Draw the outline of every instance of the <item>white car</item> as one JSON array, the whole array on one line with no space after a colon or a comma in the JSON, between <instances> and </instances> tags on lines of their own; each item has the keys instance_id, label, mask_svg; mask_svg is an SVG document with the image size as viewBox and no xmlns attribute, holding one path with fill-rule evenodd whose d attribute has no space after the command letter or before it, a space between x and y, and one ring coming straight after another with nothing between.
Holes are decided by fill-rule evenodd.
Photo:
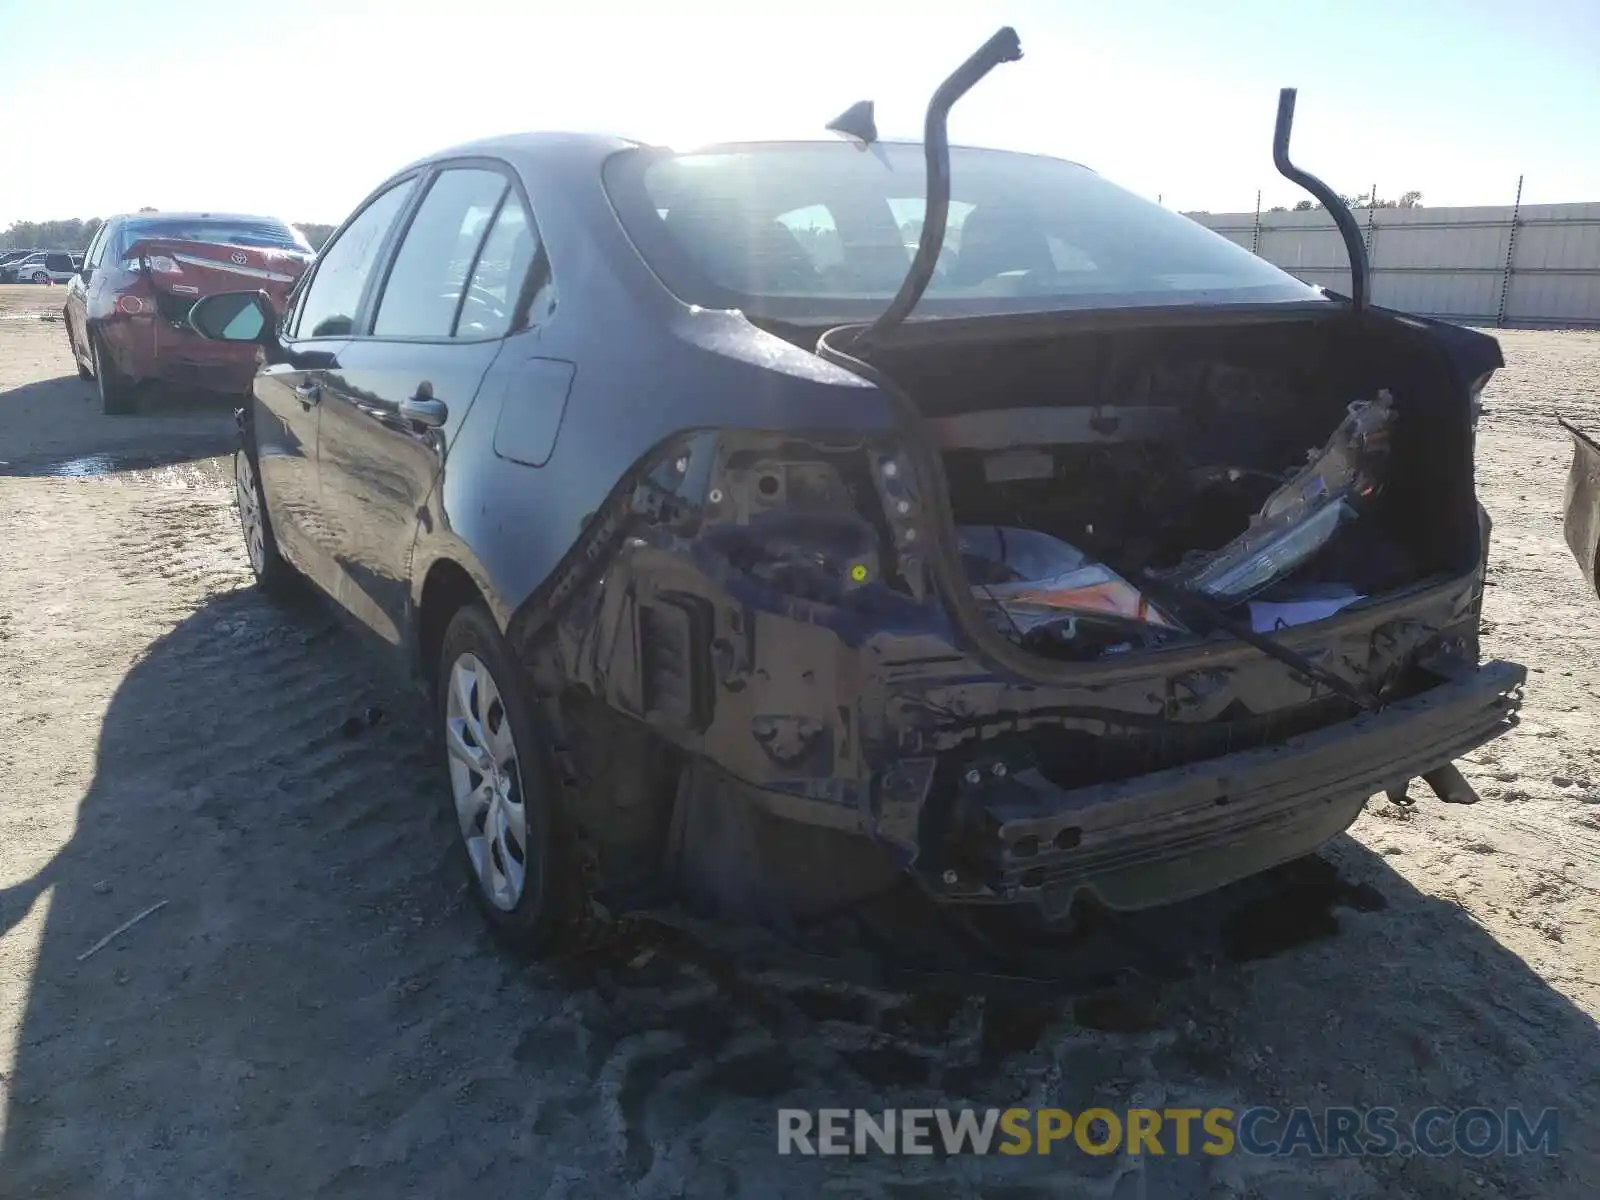
<instances>
[{"instance_id":1,"label":"white car","mask_svg":"<svg viewBox=\"0 0 1600 1200\"><path fill-rule=\"evenodd\" d=\"M5 271L13 282L54 283L64 283L71 279L77 272L73 256L65 252L38 251L25 258L6 265Z\"/></svg>"}]
</instances>

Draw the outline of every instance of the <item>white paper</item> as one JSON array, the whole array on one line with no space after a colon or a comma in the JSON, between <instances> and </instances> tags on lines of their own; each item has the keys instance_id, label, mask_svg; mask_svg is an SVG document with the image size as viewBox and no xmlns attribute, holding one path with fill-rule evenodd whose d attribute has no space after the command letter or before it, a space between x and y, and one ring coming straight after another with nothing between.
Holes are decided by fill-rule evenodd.
<instances>
[{"instance_id":1,"label":"white paper","mask_svg":"<svg viewBox=\"0 0 1600 1200\"><path fill-rule=\"evenodd\" d=\"M1269 633L1328 618L1347 606L1365 598L1354 592L1340 596L1281 601L1251 601L1249 606L1253 631L1260 633Z\"/></svg>"}]
</instances>

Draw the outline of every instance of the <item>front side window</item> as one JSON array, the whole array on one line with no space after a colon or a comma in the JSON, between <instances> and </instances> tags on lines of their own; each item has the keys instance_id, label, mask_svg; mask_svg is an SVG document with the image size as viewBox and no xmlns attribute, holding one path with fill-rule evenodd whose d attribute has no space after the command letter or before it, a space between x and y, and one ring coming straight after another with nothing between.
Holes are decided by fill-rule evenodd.
<instances>
[{"instance_id":1,"label":"front side window","mask_svg":"<svg viewBox=\"0 0 1600 1200\"><path fill-rule=\"evenodd\" d=\"M482 169L451 169L438 174L416 212L397 251L376 312L372 334L384 337L444 338L452 335L458 309L463 308L463 288L477 260L480 246L510 185L498 171Z\"/></svg>"},{"instance_id":2,"label":"front side window","mask_svg":"<svg viewBox=\"0 0 1600 1200\"><path fill-rule=\"evenodd\" d=\"M298 306L293 336L300 338L343 337L351 335L358 308L388 238L388 234L417 184L413 177L391 187L369 203L335 239L325 247L314 268L314 273Z\"/></svg>"},{"instance_id":3,"label":"front side window","mask_svg":"<svg viewBox=\"0 0 1600 1200\"><path fill-rule=\"evenodd\" d=\"M921 231L926 196L922 146L879 143L866 154L845 142L748 145L684 154L638 148L611 157L604 170L605 184L637 249L672 291L688 302L794 319L869 319L881 312L903 283ZM1080 165L1043 156L958 147L951 152L952 195L947 230L936 270L917 313L926 316L1158 305L1316 301L1320 293L1190 219L1127 192Z\"/></svg>"}]
</instances>

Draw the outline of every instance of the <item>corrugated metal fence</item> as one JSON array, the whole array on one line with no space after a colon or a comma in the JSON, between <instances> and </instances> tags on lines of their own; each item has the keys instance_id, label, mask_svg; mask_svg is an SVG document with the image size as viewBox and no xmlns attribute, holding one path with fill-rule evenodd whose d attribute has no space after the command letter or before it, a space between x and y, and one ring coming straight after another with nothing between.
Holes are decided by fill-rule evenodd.
<instances>
[{"instance_id":1,"label":"corrugated metal fence","mask_svg":"<svg viewBox=\"0 0 1600 1200\"><path fill-rule=\"evenodd\" d=\"M1521 326L1600 326L1600 203L1476 207L1356 209L1355 215L1364 232L1372 271L1372 297L1374 304L1464 323ZM1343 243L1326 211L1305 211L1215 214L1196 213L1189 216L1304 280L1348 295L1349 273Z\"/></svg>"}]
</instances>

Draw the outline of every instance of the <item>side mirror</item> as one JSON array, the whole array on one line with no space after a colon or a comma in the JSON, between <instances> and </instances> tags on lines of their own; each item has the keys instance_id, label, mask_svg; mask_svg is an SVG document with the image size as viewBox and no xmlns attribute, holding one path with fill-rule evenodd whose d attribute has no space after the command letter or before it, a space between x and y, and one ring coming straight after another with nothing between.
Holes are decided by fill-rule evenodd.
<instances>
[{"instance_id":1,"label":"side mirror","mask_svg":"<svg viewBox=\"0 0 1600 1200\"><path fill-rule=\"evenodd\" d=\"M266 345L275 342L277 316L270 298L263 292L231 292L216 294L202 298L193 305L188 316L188 324L200 336L209 340L251 343Z\"/></svg>"}]
</instances>

